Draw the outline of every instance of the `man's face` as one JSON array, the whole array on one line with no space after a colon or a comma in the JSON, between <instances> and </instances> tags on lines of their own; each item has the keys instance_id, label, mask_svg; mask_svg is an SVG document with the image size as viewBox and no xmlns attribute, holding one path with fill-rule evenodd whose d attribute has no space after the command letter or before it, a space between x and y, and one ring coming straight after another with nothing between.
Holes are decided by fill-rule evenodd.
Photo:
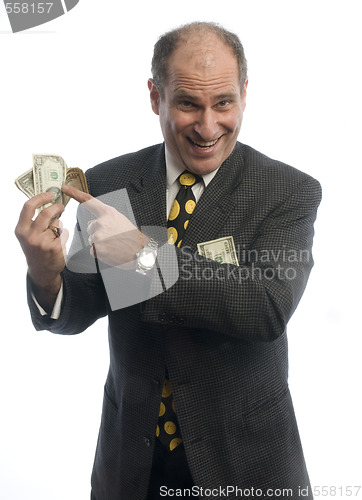
<instances>
[{"instance_id":1,"label":"man's face","mask_svg":"<svg viewBox=\"0 0 362 500\"><path fill-rule=\"evenodd\" d=\"M237 60L230 48L213 35L207 35L205 39L195 38L180 46L170 57L168 67L168 77L163 96L160 95L152 80L148 80L153 111L159 115L162 132L169 152L184 168L201 175L211 172L220 166L230 155L235 145L240 129L245 108L246 86L241 90Z\"/></svg>"}]
</instances>

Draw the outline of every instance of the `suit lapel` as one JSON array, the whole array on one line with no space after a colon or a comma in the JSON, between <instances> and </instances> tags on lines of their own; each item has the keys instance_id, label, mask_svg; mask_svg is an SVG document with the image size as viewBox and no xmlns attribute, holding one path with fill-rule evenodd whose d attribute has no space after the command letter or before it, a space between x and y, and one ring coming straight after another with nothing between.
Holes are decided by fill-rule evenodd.
<instances>
[{"instance_id":1,"label":"suit lapel","mask_svg":"<svg viewBox=\"0 0 362 500\"><path fill-rule=\"evenodd\" d=\"M183 239L183 244L192 246L204 241L215 239L224 225L235 205L237 188L241 182L244 162L243 163L242 147L238 142L232 154L221 166L217 173L205 190L197 204Z\"/></svg>"},{"instance_id":2,"label":"suit lapel","mask_svg":"<svg viewBox=\"0 0 362 500\"><path fill-rule=\"evenodd\" d=\"M128 189L128 193L137 223L138 227L147 226L155 226L166 227L166 172L164 146L161 146L156 153L151 156L145 164L139 175L131 184Z\"/></svg>"}]
</instances>

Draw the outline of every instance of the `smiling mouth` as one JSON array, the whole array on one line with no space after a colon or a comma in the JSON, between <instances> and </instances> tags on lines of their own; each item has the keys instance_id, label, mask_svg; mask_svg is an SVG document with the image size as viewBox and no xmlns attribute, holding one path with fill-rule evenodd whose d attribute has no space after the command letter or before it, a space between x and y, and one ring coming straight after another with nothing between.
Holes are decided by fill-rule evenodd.
<instances>
[{"instance_id":1,"label":"smiling mouth","mask_svg":"<svg viewBox=\"0 0 362 500\"><path fill-rule=\"evenodd\" d=\"M203 142L196 142L194 141L190 138L188 138L189 142L194 146L200 149L202 149L204 150L212 147L219 141L220 137L213 141Z\"/></svg>"}]
</instances>

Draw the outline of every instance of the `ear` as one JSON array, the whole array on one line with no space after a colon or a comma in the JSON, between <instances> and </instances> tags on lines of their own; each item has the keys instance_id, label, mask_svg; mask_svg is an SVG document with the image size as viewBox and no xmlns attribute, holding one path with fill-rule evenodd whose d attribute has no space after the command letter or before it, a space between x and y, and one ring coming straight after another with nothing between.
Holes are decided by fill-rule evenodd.
<instances>
[{"instance_id":1,"label":"ear","mask_svg":"<svg viewBox=\"0 0 362 500\"><path fill-rule=\"evenodd\" d=\"M154 81L150 78L148 81L148 86L150 93L150 99L153 112L157 115L159 115L160 101L160 94L158 89Z\"/></svg>"},{"instance_id":2,"label":"ear","mask_svg":"<svg viewBox=\"0 0 362 500\"><path fill-rule=\"evenodd\" d=\"M246 97L247 93L248 79L246 79L242 93L242 103L243 111L245 110L246 104Z\"/></svg>"}]
</instances>

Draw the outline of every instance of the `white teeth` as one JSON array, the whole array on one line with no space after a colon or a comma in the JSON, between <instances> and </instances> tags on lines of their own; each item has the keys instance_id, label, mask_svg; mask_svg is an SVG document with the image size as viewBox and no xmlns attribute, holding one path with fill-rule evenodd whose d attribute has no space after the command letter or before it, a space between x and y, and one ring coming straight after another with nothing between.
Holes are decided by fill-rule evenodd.
<instances>
[{"instance_id":1,"label":"white teeth","mask_svg":"<svg viewBox=\"0 0 362 500\"><path fill-rule=\"evenodd\" d=\"M217 138L216 140L207 142L198 143L194 141L192 141L195 146L201 147L203 148L210 147L216 144L218 140Z\"/></svg>"}]
</instances>

